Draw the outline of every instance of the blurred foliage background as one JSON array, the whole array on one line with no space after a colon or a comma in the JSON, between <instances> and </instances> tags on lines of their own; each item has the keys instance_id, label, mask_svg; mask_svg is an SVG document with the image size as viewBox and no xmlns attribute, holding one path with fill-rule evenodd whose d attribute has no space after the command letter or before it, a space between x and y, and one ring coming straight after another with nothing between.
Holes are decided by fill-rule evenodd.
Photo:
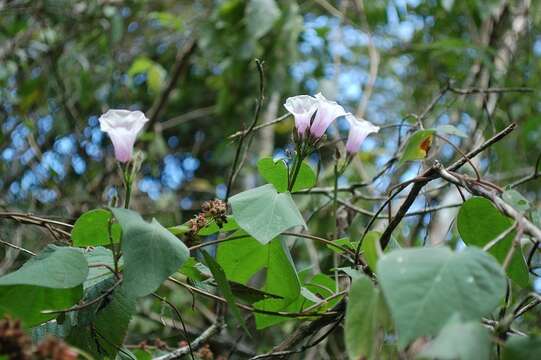
<instances>
[{"instance_id":1,"label":"blurred foliage background","mask_svg":"<svg viewBox=\"0 0 541 360\"><path fill-rule=\"evenodd\" d=\"M0 208L74 219L87 210L112 203L122 185L109 139L99 130L98 117L109 108L141 109L152 120L136 146L146 156L131 204L145 216L156 216L167 226L180 224L195 214L204 200L223 197L237 144L227 137L251 123L259 86L255 58L264 62L265 94L261 122L270 121L286 113L282 105L288 95L320 93L380 126L412 122L436 98L435 108L423 119L425 128L453 124L468 136L452 140L465 150L514 121L520 126L508 139L492 148L478 163L484 176L503 186L533 172L541 147L541 99L538 91L541 80L541 2L526 0L304 0L141 1L103 0L2 0L0 8ZM409 128L387 128L367 140L356 162L340 180L340 187L369 180L393 158ZM260 156L284 157L291 149L292 118L258 131L232 194L261 183L254 166ZM414 243L457 241L452 212L442 212L442 216L428 214L405 221L398 240ZM161 326L159 306L150 299L140 304L140 317L133 323L128 344L162 337L173 343L183 337L177 330ZM269 348L290 331L295 322L289 322L254 341L234 331L216 339L224 356L232 347L248 355ZM211 304L199 298L191 311L192 296L183 291L172 291L171 300L184 306L190 333L197 334L213 316ZM23 228L3 219L0 237L10 237L33 251L54 239L42 229ZM366 190L375 198L391 185L416 175L420 168L419 162L399 167L393 162L388 172ZM450 86L459 89L498 87L527 87L536 90L531 93L474 94L462 95L451 91L438 98L440 91ZM332 267L332 258L297 245L294 249L298 268L314 266L314 255L325 271ZM319 186L331 186L333 149L326 148L310 161L320 164ZM417 208L447 202L457 194L441 191L422 197ZM325 235L331 230L323 211L309 222L312 233ZM540 194L536 180L521 185L520 190L535 206ZM297 196L298 204L308 212L324 204L325 198ZM340 353L340 338L326 340L323 355L333 358ZM437 158L444 162L455 156L452 146L438 144ZM341 119L328 132L332 140L346 135L347 126ZM0 272L25 259L23 254L14 258L4 251ZM373 211L379 203L356 195L355 205ZM345 213L354 218L351 233L362 227L369 218Z\"/></svg>"}]
</instances>

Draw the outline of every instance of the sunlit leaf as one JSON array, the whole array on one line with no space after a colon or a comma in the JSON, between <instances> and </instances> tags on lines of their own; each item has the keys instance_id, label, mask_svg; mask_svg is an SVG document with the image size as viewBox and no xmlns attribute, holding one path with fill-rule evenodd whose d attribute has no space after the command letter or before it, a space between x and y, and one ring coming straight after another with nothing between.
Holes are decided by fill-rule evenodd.
<instances>
[{"instance_id":1,"label":"sunlit leaf","mask_svg":"<svg viewBox=\"0 0 541 360\"><path fill-rule=\"evenodd\" d=\"M410 136L404 148L404 150L400 158L399 164L402 165L407 161L420 160L424 159L427 155L429 151L432 144L433 138L435 131L434 129L427 129L425 130L419 130Z\"/></svg>"},{"instance_id":2,"label":"sunlit leaf","mask_svg":"<svg viewBox=\"0 0 541 360\"><path fill-rule=\"evenodd\" d=\"M264 245L284 231L295 226L306 226L304 220L289 193L278 193L272 184L268 184L263 186L248 190L234 196L230 200L233 214L240 227Z\"/></svg>"},{"instance_id":3,"label":"sunlit leaf","mask_svg":"<svg viewBox=\"0 0 541 360\"><path fill-rule=\"evenodd\" d=\"M121 231L120 226L116 223L112 223L112 215L110 211L103 209L95 209L84 213L76 221L72 230L71 235L73 241L73 245L81 247L106 245L110 245L112 240L113 243L118 243L120 239L120 235Z\"/></svg>"}]
</instances>

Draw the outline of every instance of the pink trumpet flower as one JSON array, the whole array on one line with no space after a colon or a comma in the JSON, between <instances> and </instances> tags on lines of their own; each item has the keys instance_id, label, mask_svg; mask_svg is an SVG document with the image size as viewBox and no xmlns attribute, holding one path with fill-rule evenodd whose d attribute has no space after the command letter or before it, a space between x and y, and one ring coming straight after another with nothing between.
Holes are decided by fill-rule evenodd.
<instances>
[{"instance_id":1,"label":"pink trumpet flower","mask_svg":"<svg viewBox=\"0 0 541 360\"><path fill-rule=\"evenodd\" d=\"M101 115L99 119L101 130L107 133L111 139L114 149L116 159L120 162L124 163L131 160L134 144L138 134L142 129L148 120L141 111L117 110L108 110L105 114Z\"/></svg>"},{"instance_id":2,"label":"pink trumpet flower","mask_svg":"<svg viewBox=\"0 0 541 360\"><path fill-rule=\"evenodd\" d=\"M345 116L350 125L349 133L346 145L346 149L348 153L353 155L359 151L361 146L365 139L369 134L379 132L379 127L374 125L368 121L363 119L357 119L352 113L347 113Z\"/></svg>"},{"instance_id":3,"label":"pink trumpet flower","mask_svg":"<svg viewBox=\"0 0 541 360\"><path fill-rule=\"evenodd\" d=\"M294 117L295 121L295 126L299 135L302 137L306 132L310 125L311 118L317 109L317 101L314 97L307 95L300 95L298 96L290 97L286 99L284 106Z\"/></svg>"},{"instance_id":4,"label":"pink trumpet flower","mask_svg":"<svg viewBox=\"0 0 541 360\"><path fill-rule=\"evenodd\" d=\"M321 137L325 132L332 122L337 118L346 114L344 108L336 102L328 100L319 92L315 97L317 101L317 112L315 116L314 120L310 128L310 132L313 137L317 139Z\"/></svg>"}]
</instances>

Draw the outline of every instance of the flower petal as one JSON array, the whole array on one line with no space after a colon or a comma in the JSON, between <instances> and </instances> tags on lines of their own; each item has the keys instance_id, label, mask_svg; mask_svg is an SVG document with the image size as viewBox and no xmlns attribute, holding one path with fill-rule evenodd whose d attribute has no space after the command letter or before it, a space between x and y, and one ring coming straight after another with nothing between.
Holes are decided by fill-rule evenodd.
<instances>
[{"instance_id":1,"label":"flower petal","mask_svg":"<svg viewBox=\"0 0 541 360\"><path fill-rule=\"evenodd\" d=\"M286 99L284 106L290 113L294 115L295 121L295 126L298 132L301 136L305 133L310 124L311 118L316 110L317 106L317 100L311 96L307 95L300 95L298 96L290 97Z\"/></svg>"},{"instance_id":2,"label":"flower petal","mask_svg":"<svg viewBox=\"0 0 541 360\"><path fill-rule=\"evenodd\" d=\"M317 101L317 112L313 123L310 128L310 133L316 138L320 138L325 132L332 122L337 118L346 114L344 108L336 102L328 100L319 92L315 97Z\"/></svg>"},{"instance_id":3,"label":"flower petal","mask_svg":"<svg viewBox=\"0 0 541 360\"><path fill-rule=\"evenodd\" d=\"M374 125L368 121L363 119L357 119L352 113L346 113L346 119L350 125L349 135L346 144L346 149L348 153L353 154L357 153L365 139L369 134L378 132L380 128Z\"/></svg>"},{"instance_id":4,"label":"flower petal","mask_svg":"<svg viewBox=\"0 0 541 360\"><path fill-rule=\"evenodd\" d=\"M148 120L141 111L117 110L109 110L99 118L100 125L100 129L108 134L113 144L117 160L121 162L126 162L131 160L134 144L137 136Z\"/></svg>"}]
</instances>

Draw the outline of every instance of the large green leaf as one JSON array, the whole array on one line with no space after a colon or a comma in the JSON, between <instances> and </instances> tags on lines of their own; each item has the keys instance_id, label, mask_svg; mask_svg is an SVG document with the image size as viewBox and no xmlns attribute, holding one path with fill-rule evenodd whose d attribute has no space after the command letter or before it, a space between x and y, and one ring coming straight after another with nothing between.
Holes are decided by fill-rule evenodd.
<instances>
[{"instance_id":1,"label":"large green leaf","mask_svg":"<svg viewBox=\"0 0 541 360\"><path fill-rule=\"evenodd\" d=\"M289 193L278 193L272 184L269 184L240 193L234 196L230 200L233 214L239 226L264 245L284 231L295 226L301 225L306 227L304 220Z\"/></svg>"},{"instance_id":2,"label":"large green leaf","mask_svg":"<svg viewBox=\"0 0 541 360\"><path fill-rule=\"evenodd\" d=\"M420 160L424 159L427 155L432 143L432 141L435 131L434 129L427 129L425 130L419 130L417 131L409 137L399 161L399 165L401 165L407 161Z\"/></svg>"},{"instance_id":3,"label":"large green leaf","mask_svg":"<svg viewBox=\"0 0 541 360\"><path fill-rule=\"evenodd\" d=\"M114 359L120 347L124 341L132 315L135 313L135 299L125 293L124 289L120 288L113 292L113 295L109 297L107 305L99 308L92 318L80 323L73 328L67 339L69 343L91 354L97 359L102 359L107 358Z\"/></svg>"},{"instance_id":4,"label":"large green leaf","mask_svg":"<svg viewBox=\"0 0 541 360\"><path fill-rule=\"evenodd\" d=\"M232 291L229 283L224 271L221 266L217 263L215 259L204 250L202 250L206 265L208 266L220 290L227 302L229 309L233 314L239 325L241 325L246 332L249 333L241 313L236 303L235 298Z\"/></svg>"},{"instance_id":5,"label":"large green leaf","mask_svg":"<svg viewBox=\"0 0 541 360\"><path fill-rule=\"evenodd\" d=\"M224 270L228 280L243 284L247 284L252 277L261 270L266 269L266 278L261 290L280 297L262 300L256 303L255 307L262 310L279 311L284 309L300 296L300 282L287 248L281 239L276 239L265 245L250 237L239 240L221 243L218 248L217 260ZM259 329L287 320L286 318L260 314L256 314L256 324Z\"/></svg>"},{"instance_id":6,"label":"large green leaf","mask_svg":"<svg viewBox=\"0 0 541 360\"><path fill-rule=\"evenodd\" d=\"M503 271L495 259L487 253L472 247L456 253L447 248L425 248L405 249L394 251L382 257L378 263L377 274L385 297L398 331L400 348L404 348L409 342L421 336L435 335L445 324L453 314L459 313L465 321L477 320L493 311L506 292L506 280Z\"/></svg>"},{"instance_id":7,"label":"large green leaf","mask_svg":"<svg viewBox=\"0 0 541 360\"><path fill-rule=\"evenodd\" d=\"M260 174L266 181L274 186L278 192L286 192L288 188L288 168L283 160L279 160L275 162L272 158L268 157L259 160L257 164L258 170ZM292 192L303 190L315 186L316 182L316 174L307 163L303 162L301 165L298 175L292 188Z\"/></svg>"},{"instance_id":8,"label":"large green leaf","mask_svg":"<svg viewBox=\"0 0 541 360\"><path fill-rule=\"evenodd\" d=\"M481 248L496 238L511 227L513 223L511 219L501 214L492 204L489 200L481 197L474 197L467 200L462 206L459 212L457 220L457 227L461 237L467 245L473 245ZM515 252L507 271L510 278L517 284L523 287L528 286L529 280L528 271L522 254L522 250L519 248ZM508 235L491 248L489 252L497 258L500 263L503 263L511 246L516 233L515 231L511 231Z\"/></svg>"},{"instance_id":9,"label":"large green leaf","mask_svg":"<svg viewBox=\"0 0 541 360\"><path fill-rule=\"evenodd\" d=\"M521 337L517 336L510 338L506 341L503 353L503 359L506 360L537 360L541 358L541 337Z\"/></svg>"},{"instance_id":10,"label":"large green leaf","mask_svg":"<svg viewBox=\"0 0 541 360\"><path fill-rule=\"evenodd\" d=\"M382 329L387 320L388 316L386 307L379 289L375 287L371 280L367 277L363 275L353 281L350 289L345 321L345 342L348 354L350 359L373 359L377 358L378 350L381 344L382 336Z\"/></svg>"},{"instance_id":11,"label":"large green leaf","mask_svg":"<svg viewBox=\"0 0 541 360\"><path fill-rule=\"evenodd\" d=\"M114 260L112 251L103 247L99 246L87 252L86 251L84 255L90 267L88 276L86 280L83 285L84 285L85 290L111 277L112 274L111 269L114 269ZM122 265L122 261L120 261L118 265Z\"/></svg>"},{"instance_id":12,"label":"large green leaf","mask_svg":"<svg viewBox=\"0 0 541 360\"><path fill-rule=\"evenodd\" d=\"M122 287L126 290L126 294L130 296L145 296L156 290L169 276L179 269L189 256L189 251L183 243L155 220L150 223L143 220L140 215L130 210L125 209L113 208L113 213L122 228L122 250L124 262L123 279Z\"/></svg>"},{"instance_id":13,"label":"large green leaf","mask_svg":"<svg viewBox=\"0 0 541 360\"><path fill-rule=\"evenodd\" d=\"M459 322L459 316L453 318L441 331L437 337L420 353L420 357L424 359L457 360L486 360L490 359L491 347L490 335L489 331L478 322L473 321L463 323Z\"/></svg>"},{"instance_id":14,"label":"large green leaf","mask_svg":"<svg viewBox=\"0 0 541 360\"><path fill-rule=\"evenodd\" d=\"M81 285L88 276L88 266L81 250L72 248L50 245L38 255L26 263L18 270L0 278L0 315L7 313L22 320L26 326L33 326L56 317L58 314L41 314L42 310L60 310L74 305L83 296L83 290Z\"/></svg>"},{"instance_id":15,"label":"large green leaf","mask_svg":"<svg viewBox=\"0 0 541 360\"><path fill-rule=\"evenodd\" d=\"M112 239L115 244L119 241L121 231L120 226L116 223L110 225L111 231L111 238L109 236L109 222L111 221L112 215L110 211L103 209L95 209L86 212L78 218L74 225L71 235L74 246L84 247L91 246L109 245Z\"/></svg>"}]
</instances>

